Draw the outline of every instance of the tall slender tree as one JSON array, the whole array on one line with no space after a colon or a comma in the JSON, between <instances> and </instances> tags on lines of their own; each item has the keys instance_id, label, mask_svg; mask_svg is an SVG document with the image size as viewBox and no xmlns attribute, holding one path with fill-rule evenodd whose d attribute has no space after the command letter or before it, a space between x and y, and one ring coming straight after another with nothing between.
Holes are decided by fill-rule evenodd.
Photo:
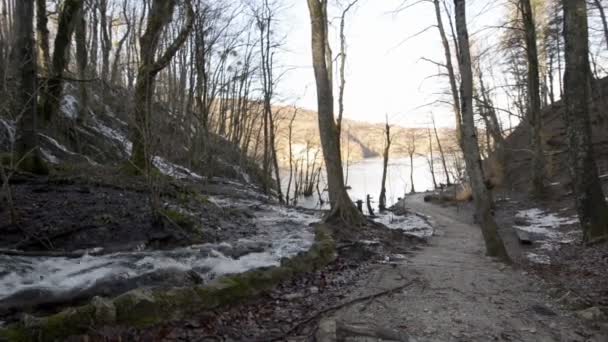
<instances>
[{"instance_id":1,"label":"tall slender tree","mask_svg":"<svg viewBox=\"0 0 608 342\"><path fill-rule=\"evenodd\" d=\"M15 147L17 153L17 157L20 162L19 167L23 170L36 173L47 173L48 171L39 154L38 146L37 123L37 70L36 51L33 22L34 18L34 4L33 0L16 1L15 12L17 20L15 20L16 37L14 49L14 61L19 64L19 96L21 112L19 120L17 124L17 134Z\"/></svg>"},{"instance_id":2,"label":"tall slender tree","mask_svg":"<svg viewBox=\"0 0 608 342\"><path fill-rule=\"evenodd\" d=\"M530 127L531 141L533 147L532 170L532 186L533 194L538 197L542 197L545 191L544 187L545 171L545 162L542 138L542 125L541 104L539 70L539 63L537 43L537 35L534 16L530 0L520 0L519 5L523 20L525 34L527 65L527 92L528 96L526 117Z\"/></svg>"},{"instance_id":3,"label":"tall slender tree","mask_svg":"<svg viewBox=\"0 0 608 342\"><path fill-rule=\"evenodd\" d=\"M193 25L194 15L190 0L183 0L185 6L186 17L184 25L175 40L169 44L165 51L156 59L157 51L163 31L171 21L177 0L153 0L148 14L146 30L140 38L140 63L135 88L135 117L130 129L133 145L131 164L138 173L151 167L151 153L150 149L151 129L151 117L153 102L153 96L155 88L156 75L168 65L177 51L187 39Z\"/></svg>"},{"instance_id":4,"label":"tall slender tree","mask_svg":"<svg viewBox=\"0 0 608 342\"><path fill-rule=\"evenodd\" d=\"M365 220L354 205L345 188L336 122L334 116L334 102L331 79L331 68L329 64L332 59L328 41L327 0L307 0L310 15L312 36L311 42L314 73L316 82L318 110L318 119L321 142L326 169L330 204L332 209L326 219L330 221L337 220L349 226L358 226L364 224Z\"/></svg>"},{"instance_id":5,"label":"tall slender tree","mask_svg":"<svg viewBox=\"0 0 608 342\"><path fill-rule=\"evenodd\" d=\"M591 74L589 59L587 5L585 0L562 0L564 12L564 23L565 55L566 65L564 77L564 98L566 106L565 120L569 146L570 169L577 210L585 241L590 243L608 238L608 207L603 193L593 152L589 106L591 99Z\"/></svg>"},{"instance_id":6,"label":"tall slender tree","mask_svg":"<svg viewBox=\"0 0 608 342\"><path fill-rule=\"evenodd\" d=\"M387 173L389 158L391 143L391 137L390 126L388 120L388 115L386 121L384 133L385 133L385 142L383 154L383 168L381 184L381 189L379 197L379 210L382 212L386 210L386 185Z\"/></svg>"},{"instance_id":7,"label":"tall slender tree","mask_svg":"<svg viewBox=\"0 0 608 342\"><path fill-rule=\"evenodd\" d=\"M508 261L509 258L501 238L498 232L498 227L492 215L492 199L485 185L477 135L474 118L473 103L473 78L469 39L466 17L466 9L465 0L454 0L455 8L455 19L459 49L459 60L461 80L461 100L463 125L462 144L469 181L473 192L476 218L480 225L485 242L487 254Z\"/></svg>"}]
</instances>

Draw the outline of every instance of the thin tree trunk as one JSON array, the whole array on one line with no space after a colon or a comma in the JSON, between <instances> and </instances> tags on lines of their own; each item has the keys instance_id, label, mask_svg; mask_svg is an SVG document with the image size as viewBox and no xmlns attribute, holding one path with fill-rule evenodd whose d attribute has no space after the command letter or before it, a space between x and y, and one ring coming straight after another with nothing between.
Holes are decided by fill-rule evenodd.
<instances>
[{"instance_id":1,"label":"thin tree trunk","mask_svg":"<svg viewBox=\"0 0 608 342\"><path fill-rule=\"evenodd\" d=\"M485 185L474 120L473 105L473 80L468 31L466 21L466 15L465 0L454 0L455 6L455 19L460 52L459 60L461 79L461 97L463 125L463 149L467 170L475 204L477 222L481 223L481 228L485 242L487 254L508 261L509 259L502 240L498 232L498 228L492 215L492 199Z\"/></svg>"},{"instance_id":2,"label":"thin tree trunk","mask_svg":"<svg viewBox=\"0 0 608 342\"><path fill-rule=\"evenodd\" d=\"M176 0L154 0L149 11L146 29L140 39L140 63L135 88L135 119L130 128L133 145L132 155L130 161L135 172L138 173L147 170L151 167L150 124L156 75L167 66L177 51L186 40L192 28L194 15L191 4L189 0L184 1L186 8L186 17L184 25L175 40L170 44L159 58L155 60L156 53L163 29L168 25L171 20Z\"/></svg>"},{"instance_id":3,"label":"thin tree trunk","mask_svg":"<svg viewBox=\"0 0 608 342\"><path fill-rule=\"evenodd\" d=\"M51 69L49 75L46 86L41 97L42 107L43 112L42 115L46 122L50 122L55 116L58 110L62 95L63 87L63 71L69 63L69 54L67 53L71 44L71 40L74 29L79 19L79 13L83 4L83 0L65 0L60 13L58 26L54 46Z\"/></svg>"},{"instance_id":4,"label":"thin tree trunk","mask_svg":"<svg viewBox=\"0 0 608 342\"><path fill-rule=\"evenodd\" d=\"M528 101L527 118L530 126L531 140L531 144L534 150L532 162L532 191L534 196L543 197L545 190L544 182L545 176L545 162L543 145L542 140L542 120L540 90L538 53L537 44L535 22L530 0L520 0L520 8L524 22L528 70L527 81Z\"/></svg>"},{"instance_id":5,"label":"thin tree trunk","mask_svg":"<svg viewBox=\"0 0 608 342\"><path fill-rule=\"evenodd\" d=\"M314 73L316 82L318 107L318 117L320 136L327 174L328 190L332 209L326 220L338 220L349 226L359 226L364 224L365 220L353 204L345 188L337 130L333 110L333 99L331 79L329 71L331 67L326 63L332 59L328 46L327 27L327 0L307 0L311 22L312 37L311 41Z\"/></svg>"},{"instance_id":6,"label":"thin tree trunk","mask_svg":"<svg viewBox=\"0 0 608 342\"><path fill-rule=\"evenodd\" d=\"M86 23L84 9L81 9L80 11L75 34L76 46L76 54L78 77L83 81L86 77L87 64L88 56L86 46L86 29L87 25ZM87 112L86 110L88 101L87 84L86 82L79 82L78 86L79 88L79 110L80 108L78 119L80 123L84 122L86 120Z\"/></svg>"},{"instance_id":7,"label":"thin tree trunk","mask_svg":"<svg viewBox=\"0 0 608 342\"><path fill-rule=\"evenodd\" d=\"M605 11L601 3L601 0L594 0L594 4L597 8L599 12L603 27L605 43L606 43L608 47L608 24L606 16Z\"/></svg>"},{"instance_id":8,"label":"thin tree trunk","mask_svg":"<svg viewBox=\"0 0 608 342\"><path fill-rule=\"evenodd\" d=\"M42 67L44 72L48 75L50 68L50 63L49 38L49 31L47 26L48 22L46 7L46 0L36 0L36 22L37 42L38 46L40 63Z\"/></svg>"},{"instance_id":9,"label":"thin tree trunk","mask_svg":"<svg viewBox=\"0 0 608 342\"><path fill-rule=\"evenodd\" d=\"M427 130L429 142L429 160L428 162L434 188L435 189L439 188L438 187L438 186L435 175L434 159L433 150L433 142L432 135L430 129Z\"/></svg>"},{"instance_id":10,"label":"thin tree trunk","mask_svg":"<svg viewBox=\"0 0 608 342\"><path fill-rule=\"evenodd\" d=\"M37 96L36 49L34 39L34 29L33 25L34 15L34 5L33 0L21 0L16 2L15 11L15 15L17 19L15 23L16 36L15 45L13 49L14 56L14 60L19 63L19 97L21 104L21 115L17 123L17 134L15 146L17 154L18 160L22 160L18 168L30 172L43 174L49 172L40 156L38 148L37 121L36 113L37 107Z\"/></svg>"},{"instance_id":11,"label":"thin tree trunk","mask_svg":"<svg viewBox=\"0 0 608 342\"><path fill-rule=\"evenodd\" d=\"M389 159L391 140L390 130L390 126L388 122L388 116L386 117L385 134L385 147L383 153L383 168L381 184L381 189L379 197L379 208L380 212L386 211L386 185L387 171Z\"/></svg>"},{"instance_id":12,"label":"thin tree trunk","mask_svg":"<svg viewBox=\"0 0 608 342\"><path fill-rule=\"evenodd\" d=\"M443 169L445 174L446 180L446 184L447 186L451 185L451 182L449 172L447 165L446 157L441 144L435 122L434 117L432 117L432 121L434 133L439 151Z\"/></svg>"},{"instance_id":13,"label":"thin tree trunk","mask_svg":"<svg viewBox=\"0 0 608 342\"><path fill-rule=\"evenodd\" d=\"M569 144L570 169L572 178L576 206L583 233L584 241L590 243L608 238L608 207L603 193L593 152L593 146L591 138L592 133L589 112L589 103L591 102L590 75L588 39L587 9L585 0L563 0L564 14L564 28L566 68L564 77L566 106L565 119Z\"/></svg>"},{"instance_id":14,"label":"thin tree trunk","mask_svg":"<svg viewBox=\"0 0 608 342\"><path fill-rule=\"evenodd\" d=\"M448 39L444 29L439 0L433 0L435 8L435 12L437 23L437 25L443 45L446 62L445 66L448 72L448 76L449 80L453 103L453 110L455 115L456 127L456 134L459 145L462 149L462 116L460 106L460 102L456 80L456 77L452 61L451 49L449 45Z\"/></svg>"}]
</instances>

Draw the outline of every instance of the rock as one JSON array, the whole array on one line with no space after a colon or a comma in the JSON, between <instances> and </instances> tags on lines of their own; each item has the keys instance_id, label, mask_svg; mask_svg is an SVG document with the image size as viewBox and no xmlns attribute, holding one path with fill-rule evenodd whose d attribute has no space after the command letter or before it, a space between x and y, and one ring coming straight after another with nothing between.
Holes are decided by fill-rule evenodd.
<instances>
[{"instance_id":1,"label":"rock","mask_svg":"<svg viewBox=\"0 0 608 342\"><path fill-rule=\"evenodd\" d=\"M604 319L605 317L604 313L597 307L591 307L586 309L577 311L575 315L581 319L589 321L596 321Z\"/></svg>"},{"instance_id":2,"label":"rock","mask_svg":"<svg viewBox=\"0 0 608 342\"><path fill-rule=\"evenodd\" d=\"M320 320L318 328L315 337L316 337L316 341L321 342L333 342L337 341L337 336L336 332L337 324L334 318L327 318Z\"/></svg>"},{"instance_id":3,"label":"rock","mask_svg":"<svg viewBox=\"0 0 608 342\"><path fill-rule=\"evenodd\" d=\"M296 299L303 298L304 296L304 294L300 292L295 292L297 293L292 293L284 295L283 298L284 299L288 301Z\"/></svg>"},{"instance_id":4,"label":"rock","mask_svg":"<svg viewBox=\"0 0 608 342\"><path fill-rule=\"evenodd\" d=\"M309 292L312 294L317 294L319 292L319 288L315 286L309 288Z\"/></svg>"}]
</instances>

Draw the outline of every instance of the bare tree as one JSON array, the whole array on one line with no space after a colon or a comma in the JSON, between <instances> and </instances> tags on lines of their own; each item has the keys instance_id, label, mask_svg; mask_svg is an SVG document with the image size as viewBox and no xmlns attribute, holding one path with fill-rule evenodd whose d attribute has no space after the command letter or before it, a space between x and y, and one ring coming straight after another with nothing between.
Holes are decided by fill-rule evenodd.
<instances>
[{"instance_id":1,"label":"bare tree","mask_svg":"<svg viewBox=\"0 0 608 342\"><path fill-rule=\"evenodd\" d=\"M473 81L472 66L466 17L466 9L465 0L454 0L455 8L455 19L459 49L459 60L461 80L461 100L463 125L462 144L466 165L467 172L473 193L473 197L475 204L476 219L480 224L486 246L487 254L508 261L509 257L499 234L497 225L492 215L492 199L485 185L479 150L478 141L475 128L473 106Z\"/></svg>"},{"instance_id":2,"label":"bare tree","mask_svg":"<svg viewBox=\"0 0 608 342\"><path fill-rule=\"evenodd\" d=\"M349 226L360 226L366 222L352 202L345 188L337 130L334 114L333 101L333 94L331 80L331 67L327 62L331 63L331 52L328 48L327 17L327 0L307 0L311 21L312 37L311 41L314 73L316 81L317 93L319 130L327 174L328 189L331 211L325 220L338 220Z\"/></svg>"},{"instance_id":3,"label":"bare tree","mask_svg":"<svg viewBox=\"0 0 608 342\"><path fill-rule=\"evenodd\" d=\"M431 116L432 123L435 137L442 164L446 180L446 185L451 185L451 182L445 154L441 143L435 121L434 116Z\"/></svg>"},{"instance_id":4,"label":"bare tree","mask_svg":"<svg viewBox=\"0 0 608 342\"><path fill-rule=\"evenodd\" d=\"M69 63L69 55L67 52L71 44L72 35L80 16L79 15L83 2L82 0L65 0L62 5L59 17L59 21L56 34L50 71L46 85L41 96L42 108L42 116L47 123L54 118L58 110L62 95L63 87L63 74L64 70Z\"/></svg>"},{"instance_id":5,"label":"bare tree","mask_svg":"<svg viewBox=\"0 0 608 342\"><path fill-rule=\"evenodd\" d=\"M545 163L544 152L542 142L542 122L539 71L539 64L535 22L530 0L520 0L519 5L523 20L525 33L527 63L528 65L527 79L528 105L526 117L530 126L531 138L532 145L534 150L532 162L532 189L535 196L542 197L544 193Z\"/></svg>"},{"instance_id":6,"label":"bare tree","mask_svg":"<svg viewBox=\"0 0 608 342\"><path fill-rule=\"evenodd\" d=\"M21 1L17 1L15 8L16 22L16 36L15 45L13 51L15 55L14 59L19 65L19 97L21 110L21 114L17 124L17 134L15 146L18 159L20 160L19 167L24 170L35 173L47 173L48 171L39 154L38 146L37 123L37 66L36 59L33 22L34 18L34 5L33 0L25 0Z\"/></svg>"},{"instance_id":7,"label":"bare tree","mask_svg":"<svg viewBox=\"0 0 608 342\"><path fill-rule=\"evenodd\" d=\"M593 152L593 146L591 138L591 126L589 112L589 105L591 97L591 74L589 62L587 7L585 0L562 0L564 11L564 31L566 68L564 77L566 110L564 116L569 144L570 170L571 174L576 206L585 242L591 243L608 238L608 207L603 193Z\"/></svg>"},{"instance_id":8,"label":"bare tree","mask_svg":"<svg viewBox=\"0 0 608 342\"><path fill-rule=\"evenodd\" d=\"M194 15L190 0L184 0L186 15L184 26L176 38L159 57L155 59L162 32L172 19L174 9L176 4L176 0L153 0L148 16L146 30L140 38L140 64L135 89L135 119L130 128L133 145L131 163L137 172L150 169L151 163L151 155L149 150L150 146L146 146L150 139L150 116L152 112L153 98L155 86L155 78L158 73L167 66L177 51L186 40L193 26Z\"/></svg>"},{"instance_id":9,"label":"bare tree","mask_svg":"<svg viewBox=\"0 0 608 342\"><path fill-rule=\"evenodd\" d=\"M447 70L451 93L453 102L452 102L456 125L456 134L459 145L462 145L462 127L461 129L462 122L462 118L459 95L456 80L456 75L453 67L451 50L447 36L444 28L441 11L439 0L433 0L435 11L437 24L445 54L445 69ZM458 51L458 45L454 46Z\"/></svg>"},{"instance_id":10,"label":"bare tree","mask_svg":"<svg viewBox=\"0 0 608 342\"><path fill-rule=\"evenodd\" d=\"M380 212L386 211L386 187L387 171L389 159L390 150L391 142L391 137L390 126L388 120L388 115L386 118L386 123L384 132L385 134L385 144L383 154L383 168L381 184L381 189L379 197L379 208Z\"/></svg>"}]
</instances>

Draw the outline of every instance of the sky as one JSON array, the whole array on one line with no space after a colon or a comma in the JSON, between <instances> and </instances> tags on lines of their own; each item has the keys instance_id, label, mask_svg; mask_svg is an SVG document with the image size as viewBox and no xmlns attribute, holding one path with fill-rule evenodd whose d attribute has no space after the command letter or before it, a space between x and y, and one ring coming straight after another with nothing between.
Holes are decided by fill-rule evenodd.
<instances>
[{"instance_id":1,"label":"sky","mask_svg":"<svg viewBox=\"0 0 608 342\"><path fill-rule=\"evenodd\" d=\"M353 120L383 123L387 114L391 123L404 126L426 127L429 123L431 113L435 116L438 126L451 127L455 125L450 107L445 105L427 105L441 98L447 90L447 77L432 77L440 71L433 64L423 61L423 57L444 63L445 59L437 27L428 28L436 22L432 3L424 2L395 14L403 0L360 0L347 17L346 34L348 47L347 58L345 100L345 117ZM284 49L278 59L288 70L278 85L281 102L297 105L309 109L316 109L316 94L311 59L310 34L310 22L306 0L284 0L286 5L281 16L285 20L279 24L286 33ZM482 0L467 1L470 30L472 35L481 28L498 23L503 10L500 5L491 6L494 1ZM332 21L331 44L335 56L339 51L339 41L337 33L341 11L334 6L330 6L329 16ZM337 86L333 95L337 97ZM485 30L479 34L488 35ZM425 32L415 35L427 28Z\"/></svg>"}]
</instances>

